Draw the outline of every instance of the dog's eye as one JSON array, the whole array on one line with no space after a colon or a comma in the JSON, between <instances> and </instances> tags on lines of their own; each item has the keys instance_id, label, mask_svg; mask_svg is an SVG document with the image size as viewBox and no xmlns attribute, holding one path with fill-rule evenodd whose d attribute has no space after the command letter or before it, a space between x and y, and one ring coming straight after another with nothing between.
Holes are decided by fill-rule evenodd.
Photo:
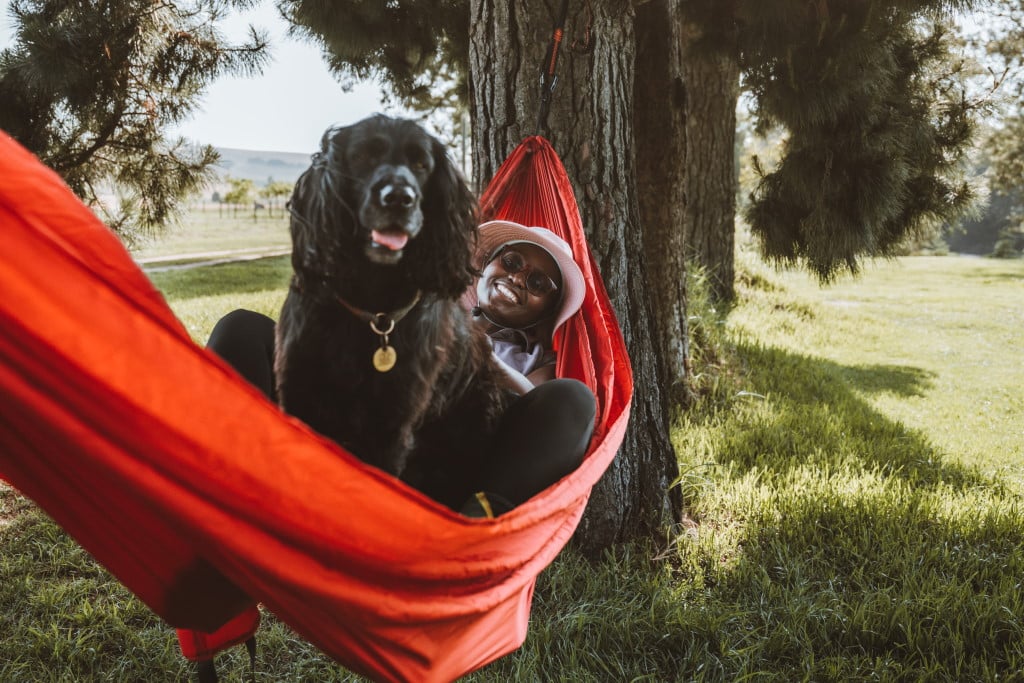
<instances>
[{"instance_id":1,"label":"dog's eye","mask_svg":"<svg viewBox=\"0 0 1024 683\"><path fill-rule=\"evenodd\" d=\"M377 163L381 155L372 149L366 148L354 152L353 161L359 165L373 165Z\"/></svg>"},{"instance_id":2,"label":"dog's eye","mask_svg":"<svg viewBox=\"0 0 1024 683\"><path fill-rule=\"evenodd\" d=\"M433 169L429 159L421 156L411 156L408 161L409 168L415 173L425 175Z\"/></svg>"},{"instance_id":3,"label":"dog's eye","mask_svg":"<svg viewBox=\"0 0 1024 683\"><path fill-rule=\"evenodd\" d=\"M405 149L405 154L408 166L413 172L423 174L429 173L433 168L433 161L428 150L424 149L418 145L408 145Z\"/></svg>"},{"instance_id":4,"label":"dog's eye","mask_svg":"<svg viewBox=\"0 0 1024 683\"><path fill-rule=\"evenodd\" d=\"M363 141L355 146L350 152L349 159L351 164L359 166L369 166L376 165L386 154L388 150L388 142L384 139L379 137L375 137Z\"/></svg>"}]
</instances>

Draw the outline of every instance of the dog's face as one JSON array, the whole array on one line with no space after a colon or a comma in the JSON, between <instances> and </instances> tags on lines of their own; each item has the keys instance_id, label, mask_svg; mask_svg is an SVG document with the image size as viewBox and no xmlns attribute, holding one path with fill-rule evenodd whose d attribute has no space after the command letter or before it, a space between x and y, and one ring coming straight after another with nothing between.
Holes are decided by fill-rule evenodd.
<instances>
[{"instance_id":1,"label":"dog's face","mask_svg":"<svg viewBox=\"0 0 1024 683\"><path fill-rule=\"evenodd\" d=\"M470 262L475 225L475 201L458 171L451 164L442 145L414 122L377 115L347 127L330 129L325 133L311 167L298 181L292 197L293 263L298 273L304 269L322 276L351 269L353 259L360 257L370 264L407 268L421 289L450 295L467 287L472 275Z\"/></svg>"},{"instance_id":2,"label":"dog's face","mask_svg":"<svg viewBox=\"0 0 1024 683\"><path fill-rule=\"evenodd\" d=\"M346 138L343 147L345 164L354 181L351 186L358 208L357 214L362 239L366 240L365 253L370 261L381 264L393 264L399 261L409 240L417 237L423 225L422 203L427 182L434 170L433 141L419 126L411 122L386 119L367 119L345 133L336 133Z\"/></svg>"}]
</instances>

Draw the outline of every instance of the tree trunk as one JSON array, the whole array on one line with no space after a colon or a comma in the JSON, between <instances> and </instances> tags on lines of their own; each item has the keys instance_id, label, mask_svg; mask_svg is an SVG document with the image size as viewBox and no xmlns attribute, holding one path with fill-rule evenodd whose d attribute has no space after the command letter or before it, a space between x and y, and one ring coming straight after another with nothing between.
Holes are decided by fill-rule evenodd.
<instances>
[{"instance_id":1,"label":"tree trunk","mask_svg":"<svg viewBox=\"0 0 1024 683\"><path fill-rule=\"evenodd\" d=\"M659 285L658 296L652 297L657 361L661 364L660 375L665 378L664 413L670 415L689 402L689 339L687 317L687 279L685 237L687 169L687 101L681 61L681 25L679 0L653 0L637 8L636 107L634 118L637 173L637 189L650 281Z\"/></svg>"},{"instance_id":2,"label":"tree trunk","mask_svg":"<svg viewBox=\"0 0 1024 683\"><path fill-rule=\"evenodd\" d=\"M668 435L668 423L655 349L651 302L655 282L648 277L637 199L633 130L634 11L630 0L607 0L578 6L569 14L558 69L558 87L553 94L547 136L559 153L573 183L588 238L614 306L630 352L636 388L630 425L618 456L594 491L575 540L584 552L594 556L613 543L658 533L678 515L679 508L668 491L679 469ZM470 60L471 103L475 178L482 187L521 139L534 133L539 101L538 81L555 18L543 0L510 3L497 0L472 0Z\"/></svg>"},{"instance_id":3,"label":"tree trunk","mask_svg":"<svg viewBox=\"0 0 1024 683\"><path fill-rule=\"evenodd\" d=\"M692 22L682 22L681 29L682 76L686 91L686 141L685 166L690 172L686 174L685 227L686 255L690 262L703 266L707 272L712 299L720 303L734 299L734 249L736 196L738 188L738 174L735 149L736 112L739 90L739 66L735 38L730 38L732 43L701 41L702 30Z\"/></svg>"}]
</instances>

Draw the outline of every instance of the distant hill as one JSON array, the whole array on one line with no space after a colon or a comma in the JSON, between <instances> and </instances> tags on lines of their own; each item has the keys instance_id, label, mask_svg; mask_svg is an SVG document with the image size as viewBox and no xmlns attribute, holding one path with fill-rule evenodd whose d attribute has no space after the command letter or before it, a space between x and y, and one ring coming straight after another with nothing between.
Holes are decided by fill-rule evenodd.
<instances>
[{"instance_id":1,"label":"distant hill","mask_svg":"<svg viewBox=\"0 0 1024 683\"><path fill-rule=\"evenodd\" d=\"M259 187L266 185L270 180L279 181L294 182L298 177L310 164L311 154L249 150L218 147L217 151L221 158L216 170L220 176L251 179Z\"/></svg>"}]
</instances>

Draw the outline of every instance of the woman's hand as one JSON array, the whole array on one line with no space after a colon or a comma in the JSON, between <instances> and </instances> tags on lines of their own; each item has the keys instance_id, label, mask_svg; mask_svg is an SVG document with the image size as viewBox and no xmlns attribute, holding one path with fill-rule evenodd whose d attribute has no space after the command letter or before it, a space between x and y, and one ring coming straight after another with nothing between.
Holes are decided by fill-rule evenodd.
<instances>
[{"instance_id":1,"label":"woman's hand","mask_svg":"<svg viewBox=\"0 0 1024 683\"><path fill-rule=\"evenodd\" d=\"M525 377L529 380L534 387L550 380L555 379L555 363L549 363L549 364L539 367L531 372Z\"/></svg>"},{"instance_id":2,"label":"woman's hand","mask_svg":"<svg viewBox=\"0 0 1024 683\"><path fill-rule=\"evenodd\" d=\"M510 379L514 389L518 394L522 395L527 393L535 387L534 383L529 378L513 368L503 361L497 354L492 351L492 357L497 364ZM542 369L532 372L531 376Z\"/></svg>"}]
</instances>

